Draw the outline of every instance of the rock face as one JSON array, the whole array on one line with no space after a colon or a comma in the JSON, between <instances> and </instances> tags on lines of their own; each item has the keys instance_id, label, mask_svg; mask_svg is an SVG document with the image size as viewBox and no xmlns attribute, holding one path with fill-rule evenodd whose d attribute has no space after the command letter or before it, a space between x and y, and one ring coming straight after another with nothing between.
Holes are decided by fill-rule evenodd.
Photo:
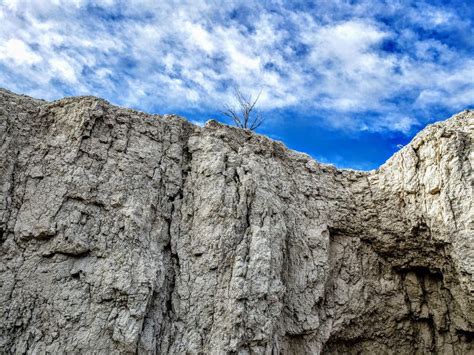
<instances>
[{"instance_id":1,"label":"rock face","mask_svg":"<svg viewBox=\"0 0 474 355\"><path fill-rule=\"evenodd\" d=\"M156 116L119 108L93 97L69 98L50 103L1 91L0 96L0 353L23 353L258 354L417 353L465 354L474 352L474 251L472 177L474 112L466 111L423 131L376 172L337 170L261 136L211 121L201 129L176 116Z\"/></svg>"}]
</instances>

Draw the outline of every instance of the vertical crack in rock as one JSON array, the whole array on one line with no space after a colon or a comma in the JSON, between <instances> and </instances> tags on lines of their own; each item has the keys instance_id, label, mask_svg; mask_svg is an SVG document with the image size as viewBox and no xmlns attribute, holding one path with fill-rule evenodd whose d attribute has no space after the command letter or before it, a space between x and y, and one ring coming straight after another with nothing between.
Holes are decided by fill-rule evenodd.
<instances>
[{"instance_id":1,"label":"vertical crack in rock","mask_svg":"<svg viewBox=\"0 0 474 355\"><path fill-rule=\"evenodd\" d=\"M369 172L342 170L316 162L306 155L288 150L281 143L212 121L199 128L174 115L157 116L119 108L93 97L68 98L50 103L0 89L0 353L101 353L180 354L219 353L238 354L443 353L466 354L474 351L474 252L472 208L472 175L473 113L469 110L427 128L377 170Z\"/></svg>"}]
</instances>

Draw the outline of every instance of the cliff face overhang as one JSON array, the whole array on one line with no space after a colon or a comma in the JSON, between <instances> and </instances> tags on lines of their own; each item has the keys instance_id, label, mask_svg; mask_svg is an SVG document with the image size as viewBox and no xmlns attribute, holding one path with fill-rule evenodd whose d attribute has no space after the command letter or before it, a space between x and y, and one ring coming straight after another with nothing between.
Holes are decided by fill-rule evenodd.
<instances>
[{"instance_id":1,"label":"cliff face overhang","mask_svg":"<svg viewBox=\"0 0 474 355\"><path fill-rule=\"evenodd\" d=\"M365 172L338 169L320 164L305 155L288 150L281 144L251 133L212 122L201 129L176 116L155 116L115 107L93 97L72 98L50 103L0 91L0 187L1 291L0 352L46 352L235 353L332 353L366 351L378 353L446 352L467 353L473 350L473 304L472 169L473 113L467 110L445 121L428 127L377 171Z\"/></svg>"}]
</instances>

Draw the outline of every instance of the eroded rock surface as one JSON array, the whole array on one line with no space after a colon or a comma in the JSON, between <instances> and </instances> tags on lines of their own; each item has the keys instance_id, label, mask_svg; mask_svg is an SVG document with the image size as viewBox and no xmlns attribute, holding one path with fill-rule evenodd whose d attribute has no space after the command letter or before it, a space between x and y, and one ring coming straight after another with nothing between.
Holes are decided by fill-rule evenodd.
<instances>
[{"instance_id":1,"label":"eroded rock surface","mask_svg":"<svg viewBox=\"0 0 474 355\"><path fill-rule=\"evenodd\" d=\"M93 97L70 98L50 103L0 90L0 353L68 353L211 354L425 353L466 354L474 352L474 256L472 180L474 112L467 111L427 128L376 172L337 170L261 136L212 121L201 129L176 116L156 116L119 108Z\"/></svg>"}]
</instances>

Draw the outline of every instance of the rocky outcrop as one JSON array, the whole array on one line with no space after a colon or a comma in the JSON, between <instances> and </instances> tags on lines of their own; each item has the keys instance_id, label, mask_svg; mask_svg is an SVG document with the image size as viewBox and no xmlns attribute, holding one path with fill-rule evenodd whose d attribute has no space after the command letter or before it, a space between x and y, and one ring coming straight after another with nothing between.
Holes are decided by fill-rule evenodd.
<instances>
[{"instance_id":1,"label":"rocky outcrop","mask_svg":"<svg viewBox=\"0 0 474 355\"><path fill-rule=\"evenodd\" d=\"M262 136L211 121L202 129L179 117L150 115L116 107L94 97L69 98L50 103L0 90L0 353L114 353L209 354L425 353L466 354L474 351L474 256L472 190L473 113L467 110L443 122L429 126L378 170L369 172L334 169Z\"/></svg>"}]
</instances>

